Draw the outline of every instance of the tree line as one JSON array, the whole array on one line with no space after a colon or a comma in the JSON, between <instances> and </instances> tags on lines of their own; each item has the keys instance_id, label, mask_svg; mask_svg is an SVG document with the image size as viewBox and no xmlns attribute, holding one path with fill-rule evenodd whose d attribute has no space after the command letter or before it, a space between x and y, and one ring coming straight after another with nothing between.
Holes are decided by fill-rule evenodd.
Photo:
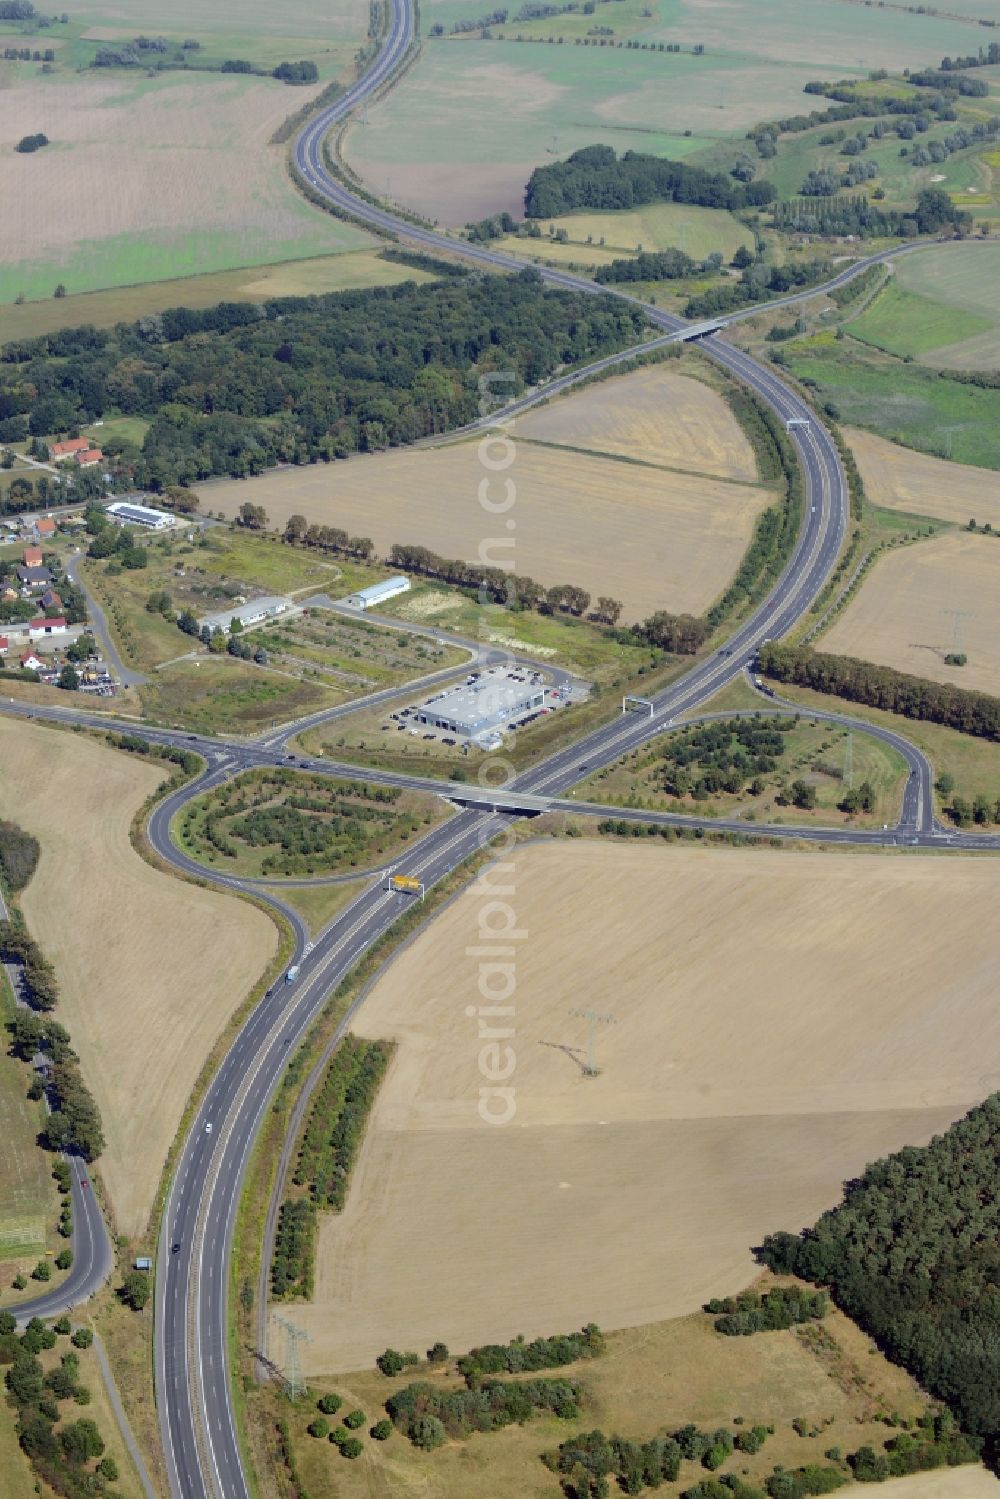
<instances>
[{"instance_id":1,"label":"tree line","mask_svg":"<svg viewBox=\"0 0 1000 1499\"><path fill-rule=\"evenodd\" d=\"M120 1478L116 1462L108 1454L97 1424L88 1417L72 1418L71 1413L60 1408L66 1401L82 1407L90 1404L91 1392L80 1380L80 1359L76 1350L90 1347L94 1337L88 1328L78 1328L74 1333L68 1317L60 1317L50 1328L33 1316L19 1337L13 1312L0 1312L0 1364L7 1366L4 1380L9 1402L16 1410L17 1440L38 1480L50 1491L66 1499L90 1499L112 1492L108 1487ZM58 1337L68 1335L73 1346L46 1370L38 1355L56 1348Z\"/></svg>"},{"instance_id":2,"label":"tree line","mask_svg":"<svg viewBox=\"0 0 1000 1499\"><path fill-rule=\"evenodd\" d=\"M491 1344L475 1347L457 1360L457 1368L472 1389L486 1376L503 1373L535 1372L601 1356L605 1350L605 1340L598 1325L591 1323L578 1332L534 1339L529 1343L521 1336L505 1344Z\"/></svg>"},{"instance_id":3,"label":"tree line","mask_svg":"<svg viewBox=\"0 0 1000 1499\"><path fill-rule=\"evenodd\" d=\"M78 1056L69 1044L69 1033L57 1021L41 1018L56 1007L60 990L55 971L25 927L19 911L14 911L10 920L0 923L0 959L20 967L21 993L30 1009L17 1011L8 1028L15 1054L29 1063L38 1051L45 1055L50 1067L46 1084L51 1108L45 1127L45 1143L50 1150L75 1150L88 1162L96 1158L105 1149L100 1112L81 1074Z\"/></svg>"},{"instance_id":4,"label":"tree line","mask_svg":"<svg viewBox=\"0 0 1000 1499\"><path fill-rule=\"evenodd\" d=\"M306 1187L312 1200L320 1207L341 1211L344 1207L350 1176L371 1108L392 1053L392 1045L384 1041L367 1041L349 1034L335 1052L313 1104L304 1130L292 1179L297 1186Z\"/></svg>"},{"instance_id":5,"label":"tree line","mask_svg":"<svg viewBox=\"0 0 1000 1499\"><path fill-rule=\"evenodd\" d=\"M522 1381L485 1380L474 1388L451 1390L422 1381L408 1385L388 1398L385 1408L394 1425L416 1446L424 1450L432 1450L448 1440L465 1440L475 1432L489 1432L525 1422L537 1414L548 1414L560 1419L575 1419L579 1413L579 1389L575 1382L564 1378L536 1378Z\"/></svg>"},{"instance_id":6,"label":"tree line","mask_svg":"<svg viewBox=\"0 0 1000 1499\"><path fill-rule=\"evenodd\" d=\"M578 618L586 615L591 605L591 594L576 585L562 584L547 588L529 576L508 572L501 568L442 557L421 545L395 544L390 548L389 563L405 571L465 588L474 589L480 598L516 610L533 609L546 614L566 613ZM620 601L602 596L597 601L592 617L601 622L615 625L622 609Z\"/></svg>"},{"instance_id":7,"label":"tree line","mask_svg":"<svg viewBox=\"0 0 1000 1499\"><path fill-rule=\"evenodd\" d=\"M0 352L0 419L11 433L43 437L75 429L112 411L151 419L141 449L126 441L106 440L112 474L137 486L157 490L222 474L245 478L280 462L302 463L383 449L470 422L479 414L479 381L495 379L505 399L562 368L629 346L645 329L644 314L619 299L546 288L534 268L515 276L485 276L270 301L265 304L225 304L199 311L181 307L109 329L85 327L7 343Z\"/></svg>"},{"instance_id":8,"label":"tree line","mask_svg":"<svg viewBox=\"0 0 1000 1499\"><path fill-rule=\"evenodd\" d=\"M276 1299L311 1295L317 1208L343 1209L350 1176L374 1099L393 1050L389 1042L366 1041L349 1034L335 1052L311 1107L300 1144L292 1181L296 1187L309 1189L306 1196L289 1196L281 1206L271 1269L272 1292Z\"/></svg>"},{"instance_id":9,"label":"tree line","mask_svg":"<svg viewBox=\"0 0 1000 1499\"><path fill-rule=\"evenodd\" d=\"M828 1299L824 1291L811 1291L806 1287L777 1287L765 1293L744 1292L736 1297L710 1300L705 1307L706 1312L715 1315L714 1328L719 1333L728 1336L743 1336L762 1331L783 1330L799 1324L822 1319L828 1310Z\"/></svg>"},{"instance_id":10,"label":"tree line","mask_svg":"<svg viewBox=\"0 0 1000 1499\"><path fill-rule=\"evenodd\" d=\"M801 1234L779 1232L766 1237L760 1254L773 1270L829 1286L837 1303L875 1339L879 1346L946 1404L970 1439L973 1452L980 1444L994 1468L1000 1460L1000 1345L996 1333L1000 1291L1000 1200L996 1190L996 1165L1000 1152L1000 1094L995 1094L924 1147L907 1147L867 1167L859 1179L848 1185L842 1203Z\"/></svg>"},{"instance_id":11,"label":"tree line","mask_svg":"<svg viewBox=\"0 0 1000 1499\"><path fill-rule=\"evenodd\" d=\"M817 652L808 647L784 645L772 642L760 647L760 669L770 677L916 719L939 723L967 734L993 740L1000 739L1000 699L981 692L938 683L850 657Z\"/></svg>"},{"instance_id":12,"label":"tree line","mask_svg":"<svg viewBox=\"0 0 1000 1499\"><path fill-rule=\"evenodd\" d=\"M916 208L908 212L882 209L871 202L864 194L828 196L831 187L835 193L838 184L821 178L809 180L805 184L815 196L794 199L774 205L775 228L804 233L841 236L851 234L860 238L879 237L896 237L911 238L922 234L931 235L949 227L960 233L966 231L971 223L970 216L953 203L949 195L940 188L925 188L919 193Z\"/></svg>"},{"instance_id":13,"label":"tree line","mask_svg":"<svg viewBox=\"0 0 1000 1499\"><path fill-rule=\"evenodd\" d=\"M682 1461L698 1462L713 1473L736 1451L750 1455L758 1451L774 1428L761 1425L739 1429L735 1434L726 1427L711 1431L690 1424L674 1432L655 1436L643 1443L615 1436L609 1437L597 1429L570 1438L555 1450L542 1454L542 1463L562 1478L563 1492L571 1499L607 1499L610 1478L628 1495L677 1481ZM686 1491L681 1499L763 1499L763 1495L743 1484L733 1475L727 1475L720 1481L707 1480Z\"/></svg>"},{"instance_id":14,"label":"tree line","mask_svg":"<svg viewBox=\"0 0 1000 1499\"><path fill-rule=\"evenodd\" d=\"M766 205L776 199L776 188L768 181L739 182L726 172L715 172L643 153L628 151L619 158L611 147L596 145L575 150L566 160L535 168L525 190L525 213L530 218L552 218L579 208L618 210L655 202L674 201L730 210Z\"/></svg>"},{"instance_id":15,"label":"tree line","mask_svg":"<svg viewBox=\"0 0 1000 1499\"><path fill-rule=\"evenodd\" d=\"M14 893L21 891L30 880L36 869L40 853L40 845L36 839L13 822L0 819L0 876L6 889Z\"/></svg>"}]
</instances>

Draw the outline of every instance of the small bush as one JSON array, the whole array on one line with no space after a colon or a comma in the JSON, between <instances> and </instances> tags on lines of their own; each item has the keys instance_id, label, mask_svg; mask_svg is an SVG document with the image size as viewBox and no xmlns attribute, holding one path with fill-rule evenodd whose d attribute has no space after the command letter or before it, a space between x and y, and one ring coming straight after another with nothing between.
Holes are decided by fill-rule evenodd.
<instances>
[{"instance_id":1,"label":"small bush","mask_svg":"<svg viewBox=\"0 0 1000 1499\"><path fill-rule=\"evenodd\" d=\"M356 1430L365 1424L366 1418L365 1413L359 1409L354 1409L343 1418L344 1425L350 1430Z\"/></svg>"},{"instance_id":2,"label":"small bush","mask_svg":"<svg viewBox=\"0 0 1000 1499\"><path fill-rule=\"evenodd\" d=\"M378 1441L384 1441L388 1439L392 1433L393 1428L391 1421L386 1418L382 1418L372 1426L369 1433L372 1438Z\"/></svg>"}]
</instances>

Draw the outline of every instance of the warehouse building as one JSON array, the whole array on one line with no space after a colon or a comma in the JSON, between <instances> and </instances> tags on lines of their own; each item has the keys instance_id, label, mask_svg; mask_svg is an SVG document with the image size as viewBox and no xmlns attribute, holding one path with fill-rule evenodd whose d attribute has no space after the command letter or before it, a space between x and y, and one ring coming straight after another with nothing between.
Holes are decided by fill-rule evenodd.
<instances>
[{"instance_id":1,"label":"warehouse building","mask_svg":"<svg viewBox=\"0 0 1000 1499\"><path fill-rule=\"evenodd\" d=\"M410 589L410 583L407 577L397 575L350 594L343 601L351 607L365 610L373 608Z\"/></svg>"},{"instance_id":2,"label":"warehouse building","mask_svg":"<svg viewBox=\"0 0 1000 1499\"><path fill-rule=\"evenodd\" d=\"M544 687L521 674L499 669L470 680L461 687L450 690L431 699L415 710L412 716L417 721L467 739L482 739L542 708L544 701Z\"/></svg>"},{"instance_id":3,"label":"warehouse building","mask_svg":"<svg viewBox=\"0 0 1000 1499\"><path fill-rule=\"evenodd\" d=\"M137 524L153 530L162 530L174 524L174 517L169 513L133 502L119 501L108 505L107 512L115 520L122 524Z\"/></svg>"},{"instance_id":4,"label":"warehouse building","mask_svg":"<svg viewBox=\"0 0 1000 1499\"><path fill-rule=\"evenodd\" d=\"M225 609L208 615L199 620L199 625L202 630L207 626L212 633L220 632L229 633L232 620L237 619L242 627L246 629L282 614L292 607L292 600L282 596L266 596L232 605Z\"/></svg>"}]
</instances>

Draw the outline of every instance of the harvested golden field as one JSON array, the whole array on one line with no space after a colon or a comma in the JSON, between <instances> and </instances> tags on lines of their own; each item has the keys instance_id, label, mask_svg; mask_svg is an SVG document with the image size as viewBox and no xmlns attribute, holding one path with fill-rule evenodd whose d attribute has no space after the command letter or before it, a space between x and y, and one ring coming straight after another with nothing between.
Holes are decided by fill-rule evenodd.
<instances>
[{"instance_id":1,"label":"harvested golden field","mask_svg":"<svg viewBox=\"0 0 1000 1499\"><path fill-rule=\"evenodd\" d=\"M758 475L753 449L727 403L712 388L665 365L654 365L586 388L528 412L517 421L517 437L626 458L754 484Z\"/></svg>"},{"instance_id":2,"label":"harvested golden field","mask_svg":"<svg viewBox=\"0 0 1000 1499\"><path fill-rule=\"evenodd\" d=\"M857 594L820 640L820 650L855 656L923 677L1000 695L1000 539L972 533L951 533L886 554L877 561ZM958 651L967 654L966 666L946 665L945 655Z\"/></svg>"},{"instance_id":3,"label":"harvested golden field","mask_svg":"<svg viewBox=\"0 0 1000 1499\"><path fill-rule=\"evenodd\" d=\"M385 1345L422 1349L439 1337L455 1349L521 1332L529 1336L595 1321L607 1328L635 1326L690 1311L711 1294L735 1291L755 1274L750 1249L768 1229L801 1227L839 1199L842 1182L885 1151L926 1141L997 1085L999 1074L982 1066L1000 1042L989 922L1000 888L1000 866L972 859L925 860L810 852L645 847L563 842L529 846L460 896L394 963L361 1010L356 1030L399 1043L375 1108L344 1213L321 1223L315 1301L295 1312L315 1340L304 1348L309 1370L364 1368ZM513 997L506 966L476 970L484 934L509 922L516 930ZM597 1077L583 1076L589 1023L570 1012L583 1006L615 1019L597 1029ZM478 994L514 1006L514 1016L476 1021ZM516 1108L505 1128L483 1121L479 1107L501 1116Z\"/></svg>"},{"instance_id":4,"label":"harvested golden field","mask_svg":"<svg viewBox=\"0 0 1000 1499\"><path fill-rule=\"evenodd\" d=\"M965 524L973 517L980 525L988 522L1000 530L1000 473L963 464L950 462L903 447L870 433L856 429L845 432L863 477L868 498L874 503L892 509L936 517Z\"/></svg>"},{"instance_id":5,"label":"harvested golden field","mask_svg":"<svg viewBox=\"0 0 1000 1499\"><path fill-rule=\"evenodd\" d=\"M40 865L21 901L28 926L55 965L62 989L57 1016L67 1026L103 1115L107 1147L100 1164L120 1232L138 1234L146 1221L163 1162L198 1074L223 1026L264 969L276 947L276 930L268 918L244 902L186 884L148 866L129 843L132 815L165 778L165 771L78 735L0 719L0 815L14 819L41 841Z\"/></svg>"},{"instance_id":6,"label":"harvested golden field","mask_svg":"<svg viewBox=\"0 0 1000 1499\"><path fill-rule=\"evenodd\" d=\"M484 468L478 443L466 442L439 449L400 450L339 463L274 471L250 481L218 481L199 487L202 508L233 517L247 500L265 506L271 527L282 529L291 514L372 537L380 554L387 555L393 543L419 544L446 556L509 565L548 586L567 582L623 601L623 620L631 622L662 608L699 614L715 600L735 572L771 492L751 482L729 482L718 474L730 460L738 477L753 478L753 461L748 445L720 398L699 383L669 376L683 392L672 414L660 416L655 391L664 374L650 370L637 398L642 414L632 417L627 394L619 395L610 382L535 414L531 433L552 432L565 443L599 424L588 444L626 452L645 434L658 461L695 453L688 426L702 410L711 437L707 473L687 473L602 455L516 442L514 462L500 474ZM489 514L477 496L487 480L486 498L495 505L515 498L505 515ZM611 403L607 417L596 417L603 403Z\"/></svg>"},{"instance_id":7,"label":"harvested golden field","mask_svg":"<svg viewBox=\"0 0 1000 1499\"><path fill-rule=\"evenodd\" d=\"M277 127L315 90L291 90L268 79L236 75L165 73L154 79L115 75L108 70L55 80L33 79L0 91L0 139L11 143L24 133L26 119L42 118L53 147L30 158L8 149L0 157L0 194L19 209L5 217L0 301L50 296L61 281L71 293L361 248L373 243L365 232L315 211L295 193L287 177L284 148L268 144Z\"/></svg>"}]
</instances>

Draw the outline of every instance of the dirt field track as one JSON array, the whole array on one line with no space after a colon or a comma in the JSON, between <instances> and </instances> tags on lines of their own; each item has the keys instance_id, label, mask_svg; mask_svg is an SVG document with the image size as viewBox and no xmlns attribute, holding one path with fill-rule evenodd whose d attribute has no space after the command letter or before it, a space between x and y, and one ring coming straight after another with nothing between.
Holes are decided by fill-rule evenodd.
<instances>
[{"instance_id":1,"label":"dirt field track","mask_svg":"<svg viewBox=\"0 0 1000 1499\"><path fill-rule=\"evenodd\" d=\"M0 815L13 819L38 838L43 848L39 867L21 901L29 927L55 965L62 987L57 1017L67 1026L103 1115L107 1149L100 1164L120 1232L140 1233L147 1217L165 1156L202 1065L225 1022L263 970L277 943L271 921L245 903L185 884L150 868L131 847L128 830L135 811L165 777L160 769L76 735L0 719Z\"/></svg>"},{"instance_id":2,"label":"dirt field track","mask_svg":"<svg viewBox=\"0 0 1000 1499\"><path fill-rule=\"evenodd\" d=\"M623 621L632 622L660 608L699 613L712 603L735 572L769 492L749 482L731 483L718 476L732 470L737 479L753 479L753 457L723 400L694 380L652 369L626 391L609 381L534 414L514 431L515 459L501 474L485 469L476 441L434 450L396 451L335 464L275 471L255 480L214 482L199 489L203 509L233 517L247 500L264 505L273 528L282 528L291 514L371 536L383 556L395 542L424 545L445 556L507 564L547 585L571 583L624 602ZM517 441L530 421L535 439L647 455L649 463L627 463L611 457ZM694 425L705 435L708 474L678 472L655 463L695 468ZM487 480L486 499L495 504L515 496L506 515L488 514L477 496Z\"/></svg>"},{"instance_id":3,"label":"dirt field track","mask_svg":"<svg viewBox=\"0 0 1000 1499\"><path fill-rule=\"evenodd\" d=\"M932 516L965 524L973 517L981 525L988 522L1000 530L1000 476L997 472L946 461L905 448L870 433L855 429L845 432L863 477L868 498L874 503L892 509Z\"/></svg>"},{"instance_id":4,"label":"dirt field track","mask_svg":"<svg viewBox=\"0 0 1000 1499\"><path fill-rule=\"evenodd\" d=\"M819 642L819 649L864 658L916 675L1000 695L1000 538L968 533L951 533L880 557L854 599ZM958 649L968 656L965 667L946 665L944 656Z\"/></svg>"},{"instance_id":5,"label":"dirt field track","mask_svg":"<svg viewBox=\"0 0 1000 1499\"><path fill-rule=\"evenodd\" d=\"M843 1180L889 1149L925 1141L998 1084L1000 1074L982 1070L1000 1040L988 919L1000 889L1000 870L989 863L744 850L650 849L585 843L532 845L492 879L494 897L473 886L389 970L359 1017L363 1034L397 1038L400 1048L379 1099L346 1210L322 1223L314 1304L295 1313L314 1338L304 1352L310 1370L362 1368L385 1346L425 1348L437 1336L459 1349L484 1339L575 1326L591 1317L605 1327L632 1326L690 1311L709 1295L737 1289L755 1273L749 1250L769 1228L799 1228L838 1199ZM480 983L502 995L502 975L477 972L480 925L501 927L505 899L516 913L514 1017L511 1026L516 1114L504 1128L480 1119L481 1047L474 1014ZM591 1006L616 1022L599 1026L596 1079L582 1076L589 1026L570 1011ZM484 1052L482 1065L502 1073L512 1058ZM931 949L913 939L930 928L939 936Z\"/></svg>"}]
</instances>

